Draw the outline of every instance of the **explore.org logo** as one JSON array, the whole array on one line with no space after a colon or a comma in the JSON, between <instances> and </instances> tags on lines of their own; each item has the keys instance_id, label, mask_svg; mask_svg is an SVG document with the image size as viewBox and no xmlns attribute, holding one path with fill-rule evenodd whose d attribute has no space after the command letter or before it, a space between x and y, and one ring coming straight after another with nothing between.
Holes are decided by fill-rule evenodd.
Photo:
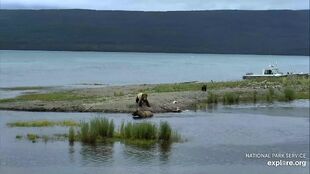
<instances>
[{"instance_id":1,"label":"explore.org logo","mask_svg":"<svg viewBox=\"0 0 310 174\"><path fill-rule=\"evenodd\" d=\"M299 166L306 167L307 165L307 161L291 161L280 160L276 161L268 161L267 164L268 166L272 166L276 167L281 166Z\"/></svg>"},{"instance_id":2,"label":"explore.org logo","mask_svg":"<svg viewBox=\"0 0 310 174\"><path fill-rule=\"evenodd\" d=\"M267 160L266 164L269 166L275 167L284 166L293 166L298 167L296 166L306 167L309 159L306 157L306 153L246 153L245 156L246 158L253 159L269 159L271 160Z\"/></svg>"}]
</instances>

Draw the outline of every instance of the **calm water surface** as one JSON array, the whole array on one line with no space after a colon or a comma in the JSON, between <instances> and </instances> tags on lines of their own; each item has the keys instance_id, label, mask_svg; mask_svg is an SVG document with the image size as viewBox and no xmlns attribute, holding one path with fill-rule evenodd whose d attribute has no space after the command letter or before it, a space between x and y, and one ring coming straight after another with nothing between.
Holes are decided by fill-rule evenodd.
<instances>
[{"instance_id":1,"label":"calm water surface","mask_svg":"<svg viewBox=\"0 0 310 174\"><path fill-rule=\"evenodd\" d=\"M162 120L168 121L187 141L183 143L176 143L166 147L156 145L148 148L144 148L125 144L118 142L91 146L75 143L72 147L65 141L53 141L32 143L26 140L18 140L14 137L19 134L36 133L42 135L52 135L56 133L66 133L68 128L59 127L45 128L10 128L6 125L8 122L40 119L57 120L72 119L77 121L90 119L95 116L113 118L117 126L123 121L133 121L129 114L79 113L53 113L0 111L0 174L12 173L17 174L31 173L38 174L72 173L76 174L89 173L147 173L151 174L166 173L186 174L191 173L215 173L261 174L288 173L309 174L309 100L299 100L291 103L283 103L248 105L242 105L209 109L193 112L186 112L175 114L157 114L147 121L158 123ZM237 55L139 53L68 52L34 51L2 51L0 53L0 87L31 86L61 86L78 87L88 84L122 85L126 84L180 82L189 81L209 81L238 80L247 72L260 73L262 68L270 64L277 64L283 72L291 71L304 72L309 72L309 57L303 56L271 56ZM245 153L278 153L306 153L308 162L307 167L267 167L265 159L245 159ZM0 90L0 98L14 97L24 91L10 91Z\"/></svg>"},{"instance_id":2,"label":"calm water surface","mask_svg":"<svg viewBox=\"0 0 310 174\"><path fill-rule=\"evenodd\" d=\"M56 86L100 83L101 84L119 85L128 84L155 83L165 83L191 81L208 81L213 80L217 81L230 80L239 80L245 73L250 72L261 73L262 69L271 64L277 64L281 71L286 72L309 72L309 57L305 56L283 56L249 55L227 55L205 54L177 54L155 53L126 53L94 52L76 52L54 51L10 51L0 50L0 87L25 86Z\"/></svg>"},{"instance_id":3,"label":"calm water surface","mask_svg":"<svg viewBox=\"0 0 310 174\"><path fill-rule=\"evenodd\" d=\"M0 111L0 173L76 173L146 173L154 174L161 173L235 173L242 174L255 173L259 174L290 173L309 173L309 100L300 100L290 103L284 103L249 105L244 105L225 107L220 106L213 110L193 112L186 112L175 114L158 114L153 118L147 120L158 123L162 120L167 121L188 140L182 143L176 143L169 147L162 147L157 145L147 148L138 147L117 142L108 144L99 144L95 147L76 143L72 147L65 141L53 141L32 143L26 140L18 140L14 137L18 134L36 133L42 135L68 132L67 128L58 127L48 128L8 128L6 123L18 120L33 120L38 119L61 120L67 119L80 120L88 120L95 116L112 118L117 126L123 121L133 121L129 114L78 113L52 113ZM308 167L268 167L265 159L245 159L245 153L307 153Z\"/></svg>"}]
</instances>

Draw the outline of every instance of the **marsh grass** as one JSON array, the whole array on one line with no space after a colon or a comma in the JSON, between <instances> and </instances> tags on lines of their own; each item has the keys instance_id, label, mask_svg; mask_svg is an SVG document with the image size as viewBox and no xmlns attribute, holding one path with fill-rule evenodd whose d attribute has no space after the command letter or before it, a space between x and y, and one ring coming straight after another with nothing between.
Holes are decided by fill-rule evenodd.
<instances>
[{"instance_id":1,"label":"marsh grass","mask_svg":"<svg viewBox=\"0 0 310 174\"><path fill-rule=\"evenodd\" d=\"M256 103L257 101L257 94L258 94L256 90L253 92L253 103Z\"/></svg>"},{"instance_id":2,"label":"marsh grass","mask_svg":"<svg viewBox=\"0 0 310 174\"><path fill-rule=\"evenodd\" d=\"M69 130L68 139L70 143L73 143L74 142L76 138L75 139L76 135L75 131L73 127L70 127Z\"/></svg>"},{"instance_id":3,"label":"marsh grass","mask_svg":"<svg viewBox=\"0 0 310 174\"><path fill-rule=\"evenodd\" d=\"M92 143L90 144L96 143L97 139L99 138L104 139L109 138L113 138L114 134L114 124L113 120L110 121L106 118L100 118L99 117L92 119L89 123L85 122L81 122L80 125L81 125L80 132L80 138L82 142L87 143Z\"/></svg>"},{"instance_id":4,"label":"marsh grass","mask_svg":"<svg viewBox=\"0 0 310 174\"><path fill-rule=\"evenodd\" d=\"M273 88L268 88L268 90L266 94L265 93L266 99L266 101L272 103L274 101L275 97L275 93Z\"/></svg>"},{"instance_id":5,"label":"marsh grass","mask_svg":"<svg viewBox=\"0 0 310 174\"><path fill-rule=\"evenodd\" d=\"M144 122L140 123L126 123L128 124L122 123L120 131L121 138L129 139L142 140L156 140L158 132L158 130L155 124L148 122Z\"/></svg>"},{"instance_id":6,"label":"marsh grass","mask_svg":"<svg viewBox=\"0 0 310 174\"><path fill-rule=\"evenodd\" d=\"M225 92L223 96L223 104L229 104L227 105L235 104L239 103L239 95L235 93L231 92Z\"/></svg>"},{"instance_id":7,"label":"marsh grass","mask_svg":"<svg viewBox=\"0 0 310 174\"><path fill-rule=\"evenodd\" d=\"M16 139L22 139L24 137L21 135L16 135Z\"/></svg>"},{"instance_id":8,"label":"marsh grass","mask_svg":"<svg viewBox=\"0 0 310 174\"><path fill-rule=\"evenodd\" d=\"M81 122L80 125L80 140L83 142L88 142L89 140L89 123L85 122Z\"/></svg>"},{"instance_id":9,"label":"marsh grass","mask_svg":"<svg viewBox=\"0 0 310 174\"><path fill-rule=\"evenodd\" d=\"M166 141L170 141L172 136L172 130L169 124L167 123L169 122L161 122L160 124L159 139L162 140Z\"/></svg>"},{"instance_id":10,"label":"marsh grass","mask_svg":"<svg viewBox=\"0 0 310 174\"><path fill-rule=\"evenodd\" d=\"M291 101L295 99L296 98L296 94L294 93L296 93L294 89L288 87L284 89L283 94L284 92L284 97L285 101Z\"/></svg>"},{"instance_id":11,"label":"marsh grass","mask_svg":"<svg viewBox=\"0 0 310 174\"><path fill-rule=\"evenodd\" d=\"M33 142L36 142L38 138L41 138L36 134L29 133L28 135L27 133L27 139Z\"/></svg>"},{"instance_id":12,"label":"marsh grass","mask_svg":"<svg viewBox=\"0 0 310 174\"><path fill-rule=\"evenodd\" d=\"M33 121L19 121L15 122L7 123L8 126L13 127L48 127L57 126L68 127L77 126L80 124L76 122L71 120L58 121L40 120L35 120Z\"/></svg>"},{"instance_id":13,"label":"marsh grass","mask_svg":"<svg viewBox=\"0 0 310 174\"><path fill-rule=\"evenodd\" d=\"M175 130L174 132L168 122L161 122L159 128L156 124L149 122L131 123L133 122L122 122L117 132L115 132L115 126L113 120L109 120L106 118L93 118L89 123L85 122L80 123L79 139L84 143L88 143L93 144L98 140L107 140L109 139L120 140L137 144L143 144L143 140L147 144L152 144L153 142L164 141L172 141L170 142L178 141L182 138Z\"/></svg>"},{"instance_id":14,"label":"marsh grass","mask_svg":"<svg viewBox=\"0 0 310 174\"><path fill-rule=\"evenodd\" d=\"M208 104L217 104L218 102L218 95L213 93L214 92L208 92L207 101Z\"/></svg>"}]
</instances>

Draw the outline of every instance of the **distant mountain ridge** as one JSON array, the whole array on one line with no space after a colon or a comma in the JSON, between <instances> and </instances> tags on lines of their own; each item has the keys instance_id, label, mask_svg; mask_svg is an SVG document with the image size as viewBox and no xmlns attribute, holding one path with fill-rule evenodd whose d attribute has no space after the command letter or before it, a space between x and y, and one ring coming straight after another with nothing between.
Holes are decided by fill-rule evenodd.
<instances>
[{"instance_id":1,"label":"distant mountain ridge","mask_svg":"<svg viewBox=\"0 0 310 174\"><path fill-rule=\"evenodd\" d=\"M29 50L56 50L79 51L108 51L131 52L169 52L192 53L237 54L294 55L309 55L309 10L279 10L257 11L231 10L201 11L144 12L132 11L106 11L84 10L0 10L0 49Z\"/></svg>"}]
</instances>

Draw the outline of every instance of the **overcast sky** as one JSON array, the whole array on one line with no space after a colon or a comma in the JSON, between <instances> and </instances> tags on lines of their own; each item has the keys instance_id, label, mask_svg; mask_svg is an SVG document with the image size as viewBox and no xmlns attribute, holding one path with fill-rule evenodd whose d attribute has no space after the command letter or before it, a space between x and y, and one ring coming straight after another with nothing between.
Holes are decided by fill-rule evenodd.
<instances>
[{"instance_id":1,"label":"overcast sky","mask_svg":"<svg viewBox=\"0 0 310 174\"><path fill-rule=\"evenodd\" d=\"M2 10L3 9L39 9L54 8L58 9L67 8L71 9L74 8L85 9L108 10L128 10L151 11L164 11L187 10L204 10L227 9L236 9L257 10L280 9L309 9L309 0L0 0Z\"/></svg>"}]
</instances>

